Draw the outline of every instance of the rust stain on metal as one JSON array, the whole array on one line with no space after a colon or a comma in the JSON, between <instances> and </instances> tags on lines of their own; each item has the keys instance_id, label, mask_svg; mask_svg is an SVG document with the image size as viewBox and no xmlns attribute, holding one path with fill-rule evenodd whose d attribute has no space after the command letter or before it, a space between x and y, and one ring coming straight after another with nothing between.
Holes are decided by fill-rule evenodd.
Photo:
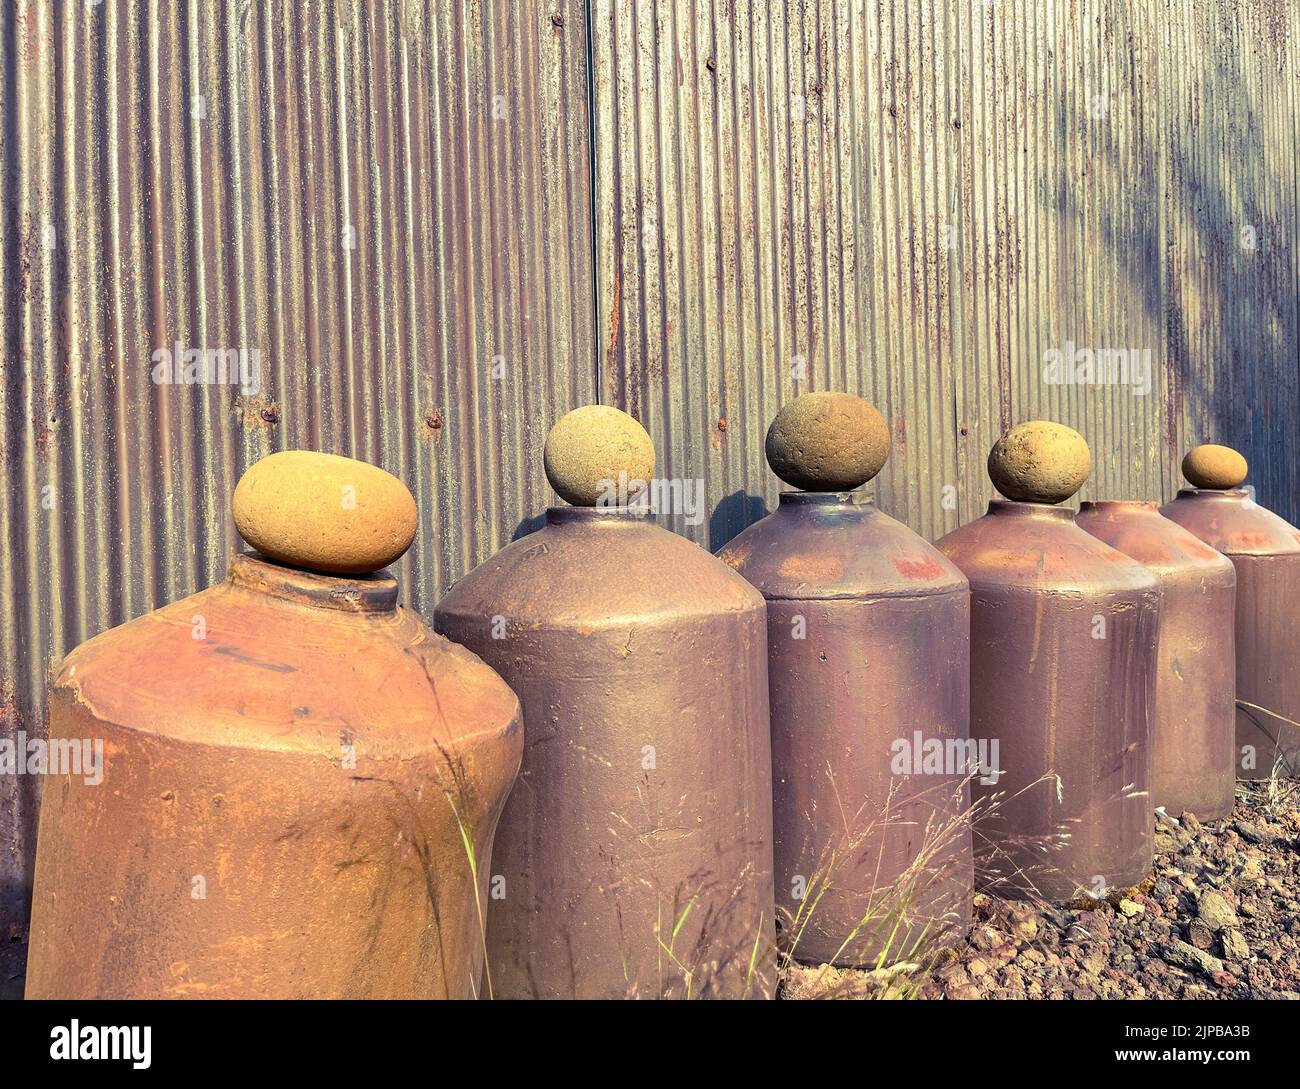
<instances>
[{"instance_id":1,"label":"rust stain on metal","mask_svg":"<svg viewBox=\"0 0 1300 1089\"><path fill-rule=\"evenodd\" d=\"M830 553L814 553L803 551L795 551L780 560L779 572L782 577L798 583L805 582L811 583L832 582L843 577L844 570L842 558ZM743 552L729 555L728 562L738 568L744 560Z\"/></svg>"},{"instance_id":2,"label":"rust stain on metal","mask_svg":"<svg viewBox=\"0 0 1300 1089\"><path fill-rule=\"evenodd\" d=\"M616 356L619 344L619 328L622 306L622 278L621 271L616 268L613 274L613 297L610 318L610 328L608 358L612 362Z\"/></svg>"},{"instance_id":3,"label":"rust stain on metal","mask_svg":"<svg viewBox=\"0 0 1300 1089\"><path fill-rule=\"evenodd\" d=\"M932 559L913 560L900 559L894 561L897 571L906 578L920 580L933 580L943 577L947 571L945 566Z\"/></svg>"}]
</instances>

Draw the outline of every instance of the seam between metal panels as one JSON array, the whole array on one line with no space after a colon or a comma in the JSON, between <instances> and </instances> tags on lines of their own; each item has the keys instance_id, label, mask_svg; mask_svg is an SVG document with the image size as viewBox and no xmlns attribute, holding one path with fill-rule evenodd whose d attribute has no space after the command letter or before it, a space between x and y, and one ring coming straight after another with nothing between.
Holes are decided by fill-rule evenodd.
<instances>
[{"instance_id":1,"label":"seam between metal panels","mask_svg":"<svg viewBox=\"0 0 1300 1089\"><path fill-rule=\"evenodd\" d=\"M593 328L598 334L592 338L591 350L596 403L606 403L601 329L602 293L600 289L600 248L598 206L599 198L596 146L599 137L595 58L592 7L594 0L583 0L584 26L588 129L589 133L587 163L589 178L589 191L588 214L591 236L589 252Z\"/></svg>"}]
</instances>

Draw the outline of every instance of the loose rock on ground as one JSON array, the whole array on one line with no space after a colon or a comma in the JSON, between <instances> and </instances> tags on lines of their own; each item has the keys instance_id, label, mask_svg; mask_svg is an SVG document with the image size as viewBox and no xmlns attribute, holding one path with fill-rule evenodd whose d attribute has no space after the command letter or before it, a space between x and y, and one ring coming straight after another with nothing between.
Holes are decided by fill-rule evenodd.
<instances>
[{"instance_id":1,"label":"loose rock on ground","mask_svg":"<svg viewBox=\"0 0 1300 1089\"><path fill-rule=\"evenodd\" d=\"M1234 811L1222 820L1203 824L1193 814L1157 819L1157 855L1151 877L1141 885L1083 907L1011 902L976 894L973 926L965 940L904 971L885 974L825 967L789 967L781 993L788 998L914 997L936 999L1145 999L1300 999L1300 784L1285 782L1240 784Z\"/></svg>"}]
</instances>

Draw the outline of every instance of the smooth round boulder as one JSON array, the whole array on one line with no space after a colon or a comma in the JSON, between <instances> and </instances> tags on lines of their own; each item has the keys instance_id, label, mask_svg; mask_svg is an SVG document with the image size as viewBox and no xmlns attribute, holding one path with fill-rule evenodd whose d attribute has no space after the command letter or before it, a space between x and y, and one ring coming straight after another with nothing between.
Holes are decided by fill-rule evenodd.
<instances>
[{"instance_id":1,"label":"smooth round boulder","mask_svg":"<svg viewBox=\"0 0 1300 1089\"><path fill-rule=\"evenodd\" d=\"M324 573L356 575L378 571L398 559L412 543L418 521L414 497L400 479L373 465L346 457L310 451L294 450L272 454L253 464L238 482L232 502L235 525L242 538L262 555L276 561Z\"/></svg>"},{"instance_id":2,"label":"smooth round boulder","mask_svg":"<svg viewBox=\"0 0 1300 1089\"><path fill-rule=\"evenodd\" d=\"M1046 504L1059 503L1072 497L1088 478L1091 468L1091 455L1087 442L1077 431L1056 422L1036 420L1020 424L1006 432L994 445L989 454L987 466L989 475L998 492L1010 500Z\"/></svg>"},{"instance_id":3,"label":"smooth round boulder","mask_svg":"<svg viewBox=\"0 0 1300 1089\"><path fill-rule=\"evenodd\" d=\"M610 406L590 405L573 410L558 420L548 435L544 450L544 468L551 486L563 499L574 506L621 505L636 497L652 479L656 462L654 446L645 428L629 414Z\"/></svg>"},{"instance_id":4,"label":"smooth round boulder","mask_svg":"<svg viewBox=\"0 0 1300 1089\"><path fill-rule=\"evenodd\" d=\"M877 409L862 398L847 393L823 391L801 395L784 406L770 425L765 442L766 457L773 472L782 480L798 489L815 492L851 491L875 477L888 459L890 448L889 426Z\"/></svg>"},{"instance_id":5,"label":"smooth round boulder","mask_svg":"<svg viewBox=\"0 0 1300 1089\"><path fill-rule=\"evenodd\" d=\"M1182 474L1193 486L1204 489L1223 490L1237 488L1245 479L1248 472L1248 463L1244 456L1234 449L1222 445L1204 444L1191 449L1185 456L1182 463Z\"/></svg>"}]
</instances>

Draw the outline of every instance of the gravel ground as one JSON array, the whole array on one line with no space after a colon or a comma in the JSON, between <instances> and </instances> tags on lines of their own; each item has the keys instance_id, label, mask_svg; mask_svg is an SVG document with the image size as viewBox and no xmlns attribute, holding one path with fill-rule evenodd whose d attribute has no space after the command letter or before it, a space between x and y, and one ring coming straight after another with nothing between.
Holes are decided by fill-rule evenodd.
<instances>
[{"instance_id":1,"label":"gravel ground","mask_svg":"<svg viewBox=\"0 0 1300 1089\"><path fill-rule=\"evenodd\" d=\"M1059 906L1002 901L983 894L976 895L973 925L966 941L939 952L928 966L906 965L875 972L816 967L790 968L781 993L788 998L841 998L902 997L966 999L1076 998L1300 999L1300 783L1240 784L1235 809L1227 818L1203 824L1191 813L1156 820L1156 858L1152 876L1136 888L1102 901Z\"/></svg>"}]
</instances>

